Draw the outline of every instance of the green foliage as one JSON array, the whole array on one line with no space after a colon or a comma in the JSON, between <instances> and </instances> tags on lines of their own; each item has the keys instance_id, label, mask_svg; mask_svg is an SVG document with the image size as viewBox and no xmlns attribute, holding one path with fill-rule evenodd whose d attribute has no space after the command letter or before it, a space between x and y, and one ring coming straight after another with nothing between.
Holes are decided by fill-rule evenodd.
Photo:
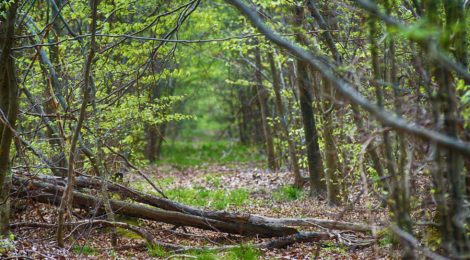
<instances>
[{"instance_id":1,"label":"green foliage","mask_svg":"<svg viewBox=\"0 0 470 260\"><path fill-rule=\"evenodd\" d=\"M237 189L228 191L224 189L210 190L201 186L196 188L179 188L165 191L168 197L175 200L185 204L202 207L210 207L219 210L225 209L229 206L240 206L248 202L250 196L248 191L244 189Z\"/></svg>"},{"instance_id":2,"label":"green foliage","mask_svg":"<svg viewBox=\"0 0 470 260\"><path fill-rule=\"evenodd\" d=\"M422 19L414 24L403 29L403 30L399 31L400 35L404 36L406 38L413 39L411 40L421 41L435 37L437 36L439 32L438 32L437 28L433 27L429 22L424 19Z\"/></svg>"},{"instance_id":3,"label":"green foliage","mask_svg":"<svg viewBox=\"0 0 470 260\"><path fill-rule=\"evenodd\" d=\"M172 254L170 254L166 249L159 245L152 245L148 244L147 247L147 249L149 256L154 257L167 257Z\"/></svg>"},{"instance_id":4,"label":"green foliage","mask_svg":"<svg viewBox=\"0 0 470 260\"><path fill-rule=\"evenodd\" d=\"M1 1L0 4L0 17L3 21L3 19L7 19L7 12L10 7L14 2L14 0L9 0L7 1Z\"/></svg>"},{"instance_id":5,"label":"green foliage","mask_svg":"<svg viewBox=\"0 0 470 260\"><path fill-rule=\"evenodd\" d=\"M8 237L4 238L1 235L0 238L0 254L2 253L6 253L10 251L15 249L15 246L13 242L15 239L15 238L14 234L9 233Z\"/></svg>"},{"instance_id":6,"label":"green foliage","mask_svg":"<svg viewBox=\"0 0 470 260\"><path fill-rule=\"evenodd\" d=\"M216 260L220 259L220 257L216 252L209 250L198 250L196 251L189 251L188 254L195 257L195 259L200 260Z\"/></svg>"},{"instance_id":7,"label":"green foliage","mask_svg":"<svg viewBox=\"0 0 470 260\"><path fill-rule=\"evenodd\" d=\"M115 259L117 255L117 252L113 249L109 249L107 252L107 254L110 258Z\"/></svg>"},{"instance_id":8,"label":"green foliage","mask_svg":"<svg viewBox=\"0 0 470 260\"><path fill-rule=\"evenodd\" d=\"M156 192L152 186L145 180L142 180L138 181L133 181L131 184L132 187L136 189L140 190L144 192L150 192L148 193ZM175 178L171 177L164 177L162 178L151 178L151 180L159 186L162 187L166 187L171 184L175 182Z\"/></svg>"},{"instance_id":9,"label":"green foliage","mask_svg":"<svg viewBox=\"0 0 470 260\"><path fill-rule=\"evenodd\" d=\"M343 245L339 245L336 243L329 241L324 242L326 243L322 243L322 250L320 251L326 255L331 255L332 253L344 256L347 256L347 246Z\"/></svg>"},{"instance_id":10,"label":"green foliage","mask_svg":"<svg viewBox=\"0 0 470 260\"><path fill-rule=\"evenodd\" d=\"M217 175L208 175L205 177L205 181L210 185L214 187L220 187L221 185L221 177Z\"/></svg>"},{"instance_id":11,"label":"green foliage","mask_svg":"<svg viewBox=\"0 0 470 260\"><path fill-rule=\"evenodd\" d=\"M462 93L462 96L460 100L461 105L462 109L462 116L464 120L464 124L465 128L470 128L470 86L465 84L464 80L459 80L456 86L456 90Z\"/></svg>"},{"instance_id":12,"label":"green foliage","mask_svg":"<svg viewBox=\"0 0 470 260\"><path fill-rule=\"evenodd\" d=\"M87 256L89 256L96 255L98 252L98 250L87 244L82 245L84 246L76 245L72 246L72 252L76 254Z\"/></svg>"},{"instance_id":13,"label":"green foliage","mask_svg":"<svg viewBox=\"0 0 470 260\"><path fill-rule=\"evenodd\" d=\"M195 257L195 259L202 260L215 260L219 259L236 260L255 260L260 258L261 252L257 249L249 245L242 245L232 248L227 251L218 252L213 250L203 250L189 251L188 254Z\"/></svg>"},{"instance_id":14,"label":"green foliage","mask_svg":"<svg viewBox=\"0 0 470 260\"><path fill-rule=\"evenodd\" d=\"M172 143L164 144L162 152L162 163L175 164L181 166L193 166L205 163L211 163L220 164L234 162L250 162L260 160L260 156L256 147L249 147L234 143L225 141L199 142L191 143L193 142L182 142L178 141Z\"/></svg>"},{"instance_id":15,"label":"green foliage","mask_svg":"<svg viewBox=\"0 0 470 260\"><path fill-rule=\"evenodd\" d=\"M134 239L139 239L142 237L136 233L123 228L117 227L116 230L117 234L124 237Z\"/></svg>"},{"instance_id":16,"label":"green foliage","mask_svg":"<svg viewBox=\"0 0 470 260\"><path fill-rule=\"evenodd\" d=\"M398 242L396 237L397 236L393 234L392 231L387 228L380 230L377 236L380 237L378 244L381 246L388 246L394 244L395 244Z\"/></svg>"},{"instance_id":17,"label":"green foliage","mask_svg":"<svg viewBox=\"0 0 470 260\"><path fill-rule=\"evenodd\" d=\"M254 247L247 245L241 245L238 247L234 248L230 250L226 253L226 259L235 260L255 260L259 258L261 254L259 250L254 248Z\"/></svg>"},{"instance_id":18,"label":"green foliage","mask_svg":"<svg viewBox=\"0 0 470 260\"><path fill-rule=\"evenodd\" d=\"M432 250L439 250L437 249L441 248L442 242L442 238L438 228L431 226L427 227L426 226L425 233L423 239L423 243L429 248Z\"/></svg>"},{"instance_id":19,"label":"green foliage","mask_svg":"<svg viewBox=\"0 0 470 260\"><path fill-rule=\"evenodd\" d=\"M273 192L273 198L277 201L289 201L296 200L302 197L303 195L303 191L291 185L285 185Z\"/></svg>"}]
</instances>

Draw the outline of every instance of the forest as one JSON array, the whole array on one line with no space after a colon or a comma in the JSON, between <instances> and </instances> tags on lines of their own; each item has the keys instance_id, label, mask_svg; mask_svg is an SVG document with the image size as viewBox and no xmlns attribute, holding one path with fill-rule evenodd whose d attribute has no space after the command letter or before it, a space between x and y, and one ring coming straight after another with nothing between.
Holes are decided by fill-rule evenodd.
<instances>
[{"instance_id":1,"label":"forest","mask_svg":"<svg viewBox=\"0 0 470 260\"><path fill-rule=\"evenodd\" d=\"M470 259L470 83L469 54L470 0L73 0L0 0L0 259L399 259Z\"/></svg>"}]
</instances>

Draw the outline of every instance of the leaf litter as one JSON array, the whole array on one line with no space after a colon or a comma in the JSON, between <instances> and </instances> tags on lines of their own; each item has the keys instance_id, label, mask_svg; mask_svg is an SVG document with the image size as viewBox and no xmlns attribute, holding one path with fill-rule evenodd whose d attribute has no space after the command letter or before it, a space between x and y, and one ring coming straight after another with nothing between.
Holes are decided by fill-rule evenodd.
<instances>
[{"instance_id":1,"label":"leaf litter","mask_svg":"<svg viewBox=\"0 0 470 260\"><path fill-rule=\"evenodd\" d=\"M295 199L276 199L274 194L285 186L293 182L292 174L287 171L269 172L254 164L236 164L232 165L203 165L198 167L176 168L170 165L154 166L145 169L145 173L158 184L165 178L171 177L161 189L165 190L201 187L210 190L221 189L228 191L242 188L249 191L249 200L241 206L228 204L226 210L235 211L274 217L290 217L294 218L307 217L375 224L388 224L388 211L375 199L361 195L361 186L351 187L351 195L342 207L329 206L323 201L306 197L307 191L302 192L301 196ZM55 228L21 228L13 230L15 236L12 249L2 253L5 256L32 259L171 259L173 254L151 257L143 239L139 239L124 232L119 235L117 248L112 248L109 229L83 226L71 235L65 249L57 247L55 241ZM367 246L346 246L334 240L318 243L298 243L283 249L261 249L261 259L389 259L400 255L389 245L379 245L379 241ZM173 226L151 220L124 220L137 224L153 234L158 241L182 245L199 247L204 246L212 247L221 245L252 244L268 241L260 238L247 238L188 227L174 230ZM37 222L56 223L56 208L43 204L24 201L14 206L15 211L11 222ZM141 176L130 174L123 181L128 184L144 183ZM89 217L82 210L74 210L76 219ZM367 235L355 233L351 235L356 239L371 239ZM302 228L309 231L325 231L319 228ZM149 191L152 187L142 184L140 188ZM218 253L217 258L224 258L223 253ZM184 255L178 259L186 259Z\"/></svg>"}]
</instances>

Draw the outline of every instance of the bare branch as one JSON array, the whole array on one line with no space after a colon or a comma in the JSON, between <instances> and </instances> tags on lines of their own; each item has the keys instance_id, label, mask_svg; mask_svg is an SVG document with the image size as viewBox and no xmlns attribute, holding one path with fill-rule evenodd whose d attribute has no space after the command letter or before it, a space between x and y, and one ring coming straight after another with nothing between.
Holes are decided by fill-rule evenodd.
<instances>
[{"instance_id":1,"label":"bare branch","mask_svg":"<svg viewBox=\"0 0 470 260\"><path fill-rule=\"evenodd\" d=\"M445 147L455 150L464 155L470 156L470 145L460 140L423 127L414 123L405 120L379 107L371 102L354 89L349 83L340 78L336 77L332 69L324 64L324 61L317 56L302 48L297 44L282 37L266 25L261 19L256 12L239 0L226 0L234 6L251 21L253 25L269 39L281 47L287 50L292 54L308 63L322 74L325 78L329 80L341 94L352 102L358 105L376 117L381 122L385 125L390 126L401 132L407 133L438 144Z\"/></svg>"}]
</instances>

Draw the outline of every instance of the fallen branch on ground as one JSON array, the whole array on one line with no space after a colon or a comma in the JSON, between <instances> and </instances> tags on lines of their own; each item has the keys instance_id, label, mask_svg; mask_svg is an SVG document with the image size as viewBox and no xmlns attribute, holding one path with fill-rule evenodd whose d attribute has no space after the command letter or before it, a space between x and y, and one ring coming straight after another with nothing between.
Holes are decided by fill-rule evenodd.
<instances>
[{"instance_id":1,"label":"fallen branch on ground","mask_svg":"<svg viewBox=\"0 0 470 260\"><path fill-rule=\"evenodd\" d=\"M254 224L241 222L234 222L222 221L184 213L175 211L164 210L159 208L146 206L133 203L116 200L110 200L112 210L118 214L150 220L162 222L179 226L187 226L214 231L247 236L277 237L299 233L295 228L265 224ZM56 205L60 204L60 197L63 193L64 187L32 179L27 179L16 176L12 179L14 185L13 189L19 198L29 198L38 202ZM99 203L99 199L94 196L83 193L77 191L73 191L73 208L92 209Z\"/></svg>"},{"instance_id":2,"label":"fallen branch on ground","mask_svg":"<svg viewBox=\"0 0 470 260\"><path fill-rule=\"evenodd\" d=\"M242 223L254 225L266 225L292 227L321 227L326 229L347 230L359 232L370 232L384 228L382 227L356 223L332 220L312 218L274 218L245 213L221 211L211 211L203 210L178 203L165 198L162 198L135 190L120 184L109 182L108 187L109 191L118 194L124 199L131 199L131 200L165 210L178 212L220 221L238 223ZM96 178L89 176L79 176L76 180L76 186L80 189L99 189L101 184ZM56 185L65 186L65 180L57 177L41 175L42 176L34 177L44 182Z\"/></svg>"},{"instance_id":3,"label":"fallen branch on ground","mask_svg":"<svg viewBox=\"0 0 470 260\"><path fill-rule=\"evenodd\" d=\"M333 232L302 232L292 227L321 227L327 229L339 229L353 231L367 232L381 227L371 227L363 224L311 218L273 218L237 212L215 211L207 211L177 203L165 198L161 198L154 195L144 193L119 184L109 182L109 191L120 196L124 201L113 199L109 201L113 211L125 216L157 221L178 226L187 226L214 231L245 236L275 237L272 241L251 245L257 248L263 248L268 249L285 247L300 242L316 242L336 238L339 243L344 243L340 235ZM13 192L19 198L23 198L58 206L66 183L64 179L46 175L34 176L23 176L16 174L13 178ZM184 246L155 241L153 235L142 228L125 223L107 221L98 219L67 223L67 226L74 226L72 233L79 229L80 225L96 225L120 227L132 231L145 239L147 244L154 244L177 253L193 250L228 250L238 246L234 245L211 247L196 247ZM101 188L101 183L91 176L78 176L76 190L73 191L73 207L92 211L97 205L101 205L98 210L104 212L102 204L96 196L84 192L94 193ZM42 228L56 227L56 224L38 223L15 223L10 226L16 228L24 226Z\"/></svg>"},{"instance_id":4,"label":"fallen branch on ground","mask_svg":"<svg viewBox=\"0 0 470 260\"><path fill-rule=\"evenodd\" d=\"M137 226L121 222L111 222L104 220L84 220L82 221L65 223L65 226L71 226L76 227L82 225L86 225L93 226L97 225L119 227L133 232L146 240L146 243L139 245L139 247L148 246L148 244L160 246L166 249L179 253L190 251L223 251L238 247L240 245L231 245L212 247L202 247L184 246L158 241L156 241L151 233ZM284 248L296 243L307 242L315 242L332 239L335 237L331 234L320 232L299 232L299 233L274 239L263 243L254 244L253 247L263 249L267 249ZM10 228L14 229L23 227L42 228L56 228L58 224L31 222L10 223Z\"/></svg>"}]
</instances>

